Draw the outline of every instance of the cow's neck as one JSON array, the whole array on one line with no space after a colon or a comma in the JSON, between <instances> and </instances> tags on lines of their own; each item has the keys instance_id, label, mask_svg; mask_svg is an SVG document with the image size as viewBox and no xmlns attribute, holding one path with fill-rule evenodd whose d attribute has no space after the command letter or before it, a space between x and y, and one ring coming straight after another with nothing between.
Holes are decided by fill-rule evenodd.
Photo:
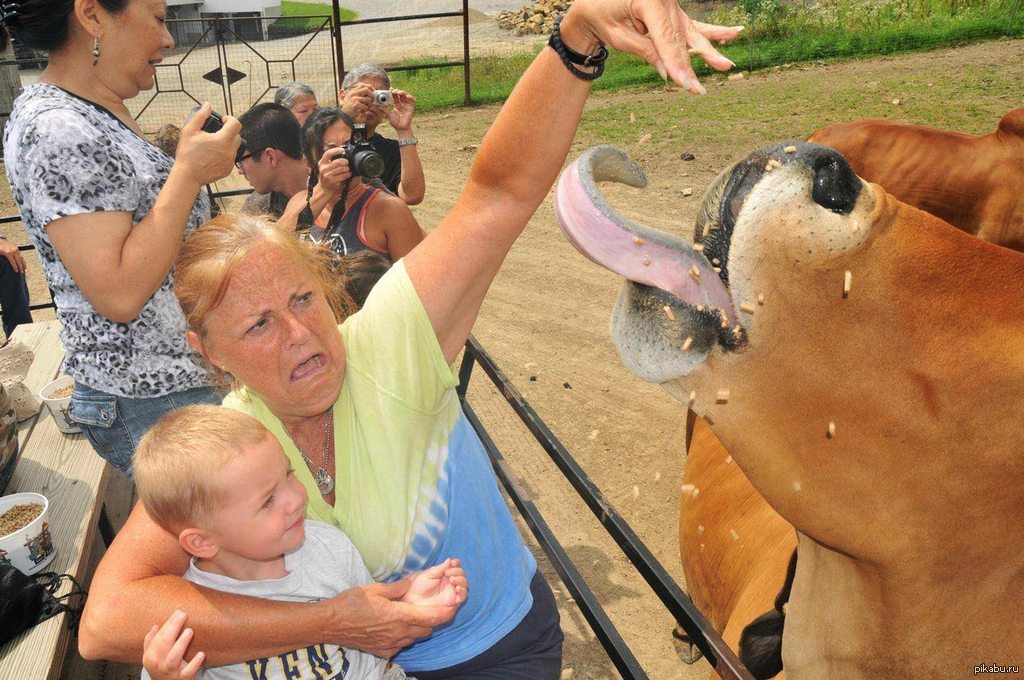
<instances>
[{"instance_id":1,"label":"cow's neck","mask_svg":"<svg viewBox=\"0 0 1024 680\"><path fill-rule=\"evenodd\" d=\"M789 604L784 639L784 663L788 679L831 678L941 677L968 674L977 663L1014 664L1019 657L1019 641L1024 638L1024 599L1018 596L1024 586L1024 559L1017 548L1008 547L999 560L951 555L948 564L915 561L913 554L895 564L870 564L829 549L800 534L797 573Z\"/></svg>"}]
</instances>

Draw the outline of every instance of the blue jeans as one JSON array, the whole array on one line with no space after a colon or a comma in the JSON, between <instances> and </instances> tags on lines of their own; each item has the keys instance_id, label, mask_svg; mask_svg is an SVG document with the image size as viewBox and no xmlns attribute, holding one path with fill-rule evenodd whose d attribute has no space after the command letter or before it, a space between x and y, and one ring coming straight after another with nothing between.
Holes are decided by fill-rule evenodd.
<instances>
[{"instance_id":1,"label":"blue jeans","mask_svg":"<svg viewBox=\"0 0 1024 680\"><path fill-rule=\"evenodd\" d=\"M130 398L113 395L76 382L72 395L69 416L78 423L86 437L96 452L128 477L132 478L132 455L142 436L165 414L178 408L194 404L219 404L222 397L208 388L196 388L155 398Z\"/></svg>"},{"instance_id":2,"label":"blue jeans","mask_svg":"<svg viewBox=\"0 0 1024 680\"><path fill-rule=\"evenodd\" d=\"M18 324L33 322L30 311L29 293L24 273L16 273L6 257L0 256L0 314L5 335L9 338Z\"/></svg>"}]
</instances>

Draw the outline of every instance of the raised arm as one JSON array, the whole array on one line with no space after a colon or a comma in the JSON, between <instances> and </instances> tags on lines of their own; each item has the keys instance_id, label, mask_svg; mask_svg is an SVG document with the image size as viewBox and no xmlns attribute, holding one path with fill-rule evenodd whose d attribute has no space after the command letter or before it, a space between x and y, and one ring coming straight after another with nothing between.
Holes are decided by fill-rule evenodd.
<instances>
[{"instance_id":1,"label":"raised arm","mask_svg":"<svg viewBox=\"0 0 1024 680\"><path fill-rule=\"evenodd\" d=\"M425 178L416 143L406 143L400 147L401 165L401 172L397 195L408 205L417 205L423 202L425 194ZM412 120L415 109L416 99L410 93L397 89L392 89L394 100L394 107L387 112L389 121L395 130L400 143L404 140L414 140L415 136L412 129Z\"/></svg>"},{"instance_id":2,"label":"raised arm","mask_svg":"<svg viewBox=\"0 0 1024 680\"><path fill-rule=\"evenodd\" d=\"M240 125L236 119L225 116L223 128L214 135L199 131L211 110L207 103L183 128L174 165L151 210L133 227L130 212L99 212L83 213L55 219L46 226L46 231L59 256L85 297L99 313L111 320L125 323L133 320L167 277L177 255L194 201L203 184L217 180L229 174L240 139Z\"/></svg>"},{"instance_id":3,"label":"raised arm","mask_svg":"<svg viewBox=\"0 0 1024 680\"><path fill-rule=\"evenodd\" d=\"M410 587L408 579L388 584L374 584L349 590L331 599L315 603L294 603L256 599L214 591L190 583L181 578L189 561L174 537L155 524L138 503L96 570L79 631L79 652L87 659L102 658L136 664L141 662L146 634L154 624L163 624L177 609L188 613L188 626L194 630L192 649L204 650L207 665L238 663L257 657L273 656L301 647L327 642L366 651L385 658L430 632L433 627L451 619L458 607L412 605L398 601Z\"/></svg>"},{"instance_id":4,"label":"raised arm","mask_svg":"<svg viewBox=\"0 0 1024 680\"><path fill-rule=\"evenodd\" d=\"M571 144L591 84L572 75L552 48L545 47L525 72L484 139L464 189L450 213L405 260L407 271L424 305L447 360L453 360L468 337L484 297L506 254L554 182ZM563 42L577 53L594 54L602 44L637 54L692 93L704 92L689 63L687 48L693 48L710 66L724 71L733 64L710 45L709 39L724 41L736 37L740 27L726 28L690 22L674 0L577 0L560 23Z\"/></svg>"}]
</instances>

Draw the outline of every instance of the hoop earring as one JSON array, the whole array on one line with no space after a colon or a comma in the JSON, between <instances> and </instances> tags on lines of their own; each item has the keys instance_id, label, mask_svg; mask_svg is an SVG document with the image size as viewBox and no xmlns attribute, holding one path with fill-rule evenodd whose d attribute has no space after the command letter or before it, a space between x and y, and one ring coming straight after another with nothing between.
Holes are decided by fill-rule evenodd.
<instances>
[{"instance_id":1,"label":"hoop earring","mask_svg":"<svg viewBox=\"0 0 1024 680\"><path fill-rule=\"evenodd\" d=\"M92 50L93 62L93 66L97 65L100 55L99 42L99 38L97 35L94 39L94 45Z\"/></svg>"}]
</instances>

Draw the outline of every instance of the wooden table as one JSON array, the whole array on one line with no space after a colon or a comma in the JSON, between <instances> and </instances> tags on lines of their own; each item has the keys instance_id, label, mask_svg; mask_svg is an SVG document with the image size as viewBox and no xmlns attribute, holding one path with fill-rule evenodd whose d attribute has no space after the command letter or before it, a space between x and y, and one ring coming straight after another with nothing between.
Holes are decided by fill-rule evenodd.
<instances>
[{"instance_id":1,"label":"wooden table","mask_svg":"<svg viewBox=\"0 0 1024 680\"><path fill-rule=\"evenodd\" d=\"M93 450L83 434L67 435L60 432L44 405L39 413L19 424L20 460L6 493L30 491L41 493L49 499L49 522L57 554L46 570L72 575L83 583L107 485L110 467ZM0 647L0 679L21 678L29 680L58 678L71 635L67 628L65 613L47 620ZM35 394L46 384L55 378L64 355L64 349L58 338L59 322L55 320L18 326L12 337L29 347L35 355L24 384ZM68 591L71 587L64 587L57 595Z\"/></svg>"}]
</instances>

